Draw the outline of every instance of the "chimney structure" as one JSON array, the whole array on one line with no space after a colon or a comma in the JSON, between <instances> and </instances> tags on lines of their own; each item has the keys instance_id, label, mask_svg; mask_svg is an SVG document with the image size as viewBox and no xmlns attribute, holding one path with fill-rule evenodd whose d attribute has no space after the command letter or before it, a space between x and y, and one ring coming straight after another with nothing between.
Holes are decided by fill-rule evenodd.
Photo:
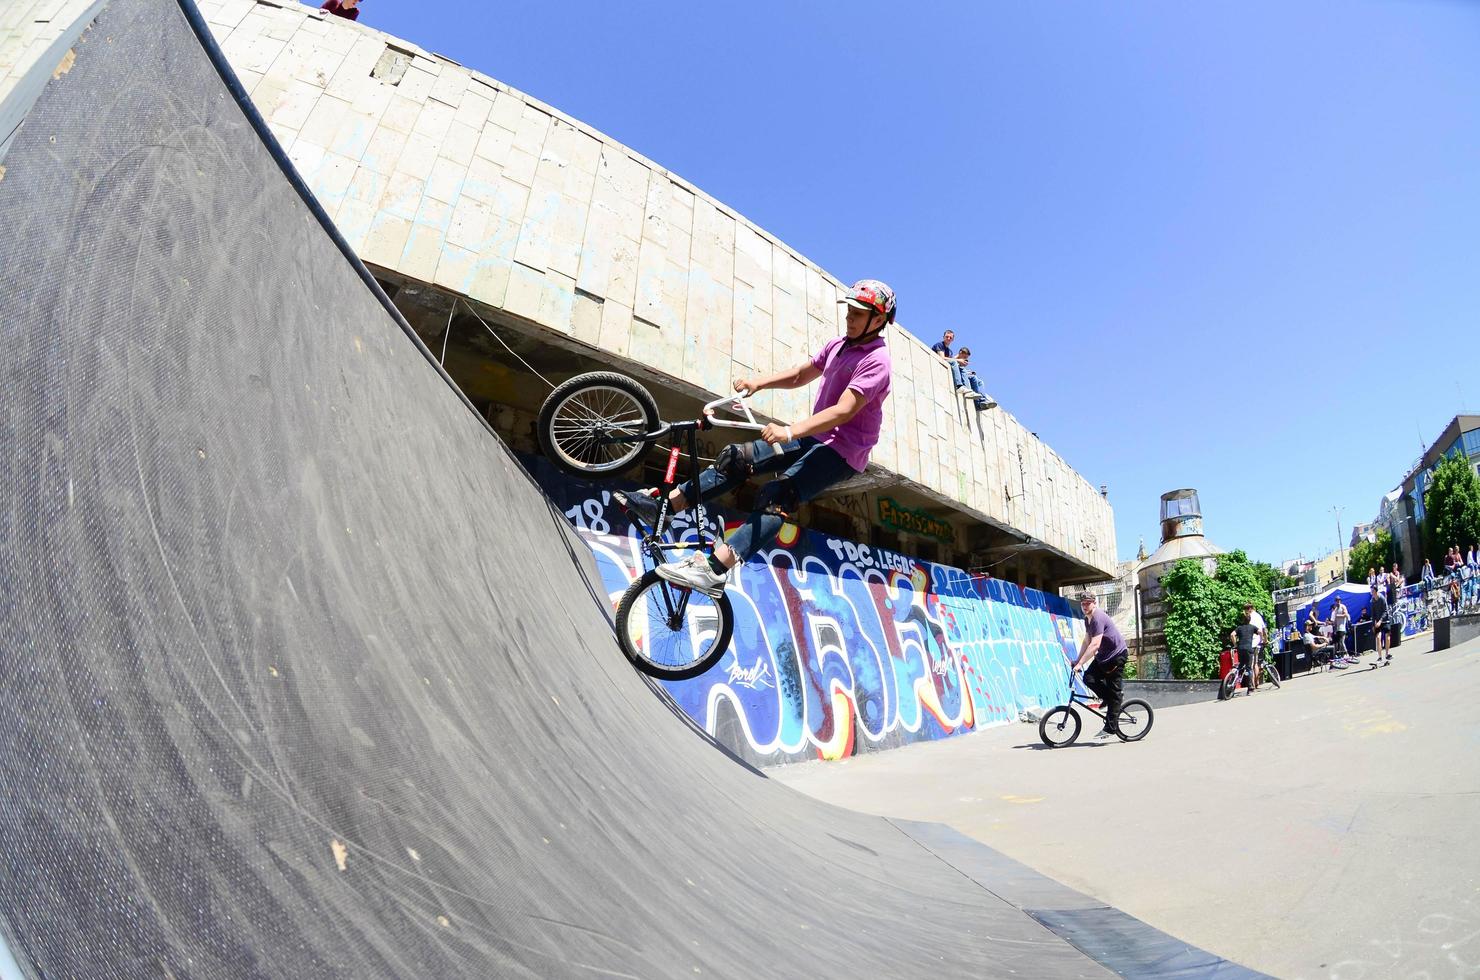
<instances>
[{"instance_id":1,"label":"chimney structure","mask_svg":"<svg viewBox=\"0 0 1480 980\"><path fill-rule=\"evenodd\" d=\"M1178 561L1184 558L1200 559L1209 575L1216 571L1215 557L1222 552L1203 535L1203 515L1196 489L1182 488L1161 495L1161 545L1155 553L1140 564L1137 574L1142 630L1139 653L1144 676L1152 678L1170 678L1171 669L1165 635L1166 609L1160 579Z\"/></svg>"}]
</instances>

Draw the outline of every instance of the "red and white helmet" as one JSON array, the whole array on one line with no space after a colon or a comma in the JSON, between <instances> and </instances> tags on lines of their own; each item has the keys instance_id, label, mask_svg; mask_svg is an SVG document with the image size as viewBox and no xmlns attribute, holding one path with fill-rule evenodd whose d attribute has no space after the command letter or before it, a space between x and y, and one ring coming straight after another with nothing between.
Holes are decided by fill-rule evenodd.
<instances>
[{"instance_id":1,"label":"red and white helmet","mask_svg":"<svg viewBox=\"0 0 1480 980\"><path fill-rule=\"evenodd\" d=\"M845 298L837 301L859 309L865 309L884 314L888 323L894 322L896 309L896 297L892 288L881 281L870 279L864 279L856 282L848 289Z\"/></svg>"}]
</instances>

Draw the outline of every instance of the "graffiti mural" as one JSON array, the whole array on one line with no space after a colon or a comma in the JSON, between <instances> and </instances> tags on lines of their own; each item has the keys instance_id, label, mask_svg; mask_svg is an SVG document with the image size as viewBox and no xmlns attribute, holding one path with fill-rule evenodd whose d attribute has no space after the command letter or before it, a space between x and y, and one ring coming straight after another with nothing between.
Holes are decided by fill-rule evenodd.
<instances>
[{"instance_id":1,"label":"graffiti mural","mask_svg":"<svg viewBox=\"0 0 1480 980\"><path fill-rule=\"evenodd\" d=\"M1394 601L1392 614L1403 627L1403 636L1407 638L1429 629L1427 598L1421 583L1416 583L1404 587Z\"/></svg>"},{"instance_id":2,"label":"graffiti mural","mask_svg":"<svg viewBox=\"0 0 1480 980\"><path fill-rule=\"evenodd\" d=\"M816 758L834 759L1017 720L1024 707L1057 705L1067 698L1068 660L1076 651L1083 627L1070 603L1063 598L786 524L775 545L738 569L728 590L735 614L734 637L720 664L700 677L663 684L689 717L743 756L765 764ZM616 483L586 484L562 475L536 456L523 459L594 553L606 593L613 604L643 569L637 534L610 497ZM706 505L704 517L712 533L721 520L729 530L739 523L740 514ZM681 539L698 539L690 513L676 516L673 531Z\"/></svg>"}]
</instances>

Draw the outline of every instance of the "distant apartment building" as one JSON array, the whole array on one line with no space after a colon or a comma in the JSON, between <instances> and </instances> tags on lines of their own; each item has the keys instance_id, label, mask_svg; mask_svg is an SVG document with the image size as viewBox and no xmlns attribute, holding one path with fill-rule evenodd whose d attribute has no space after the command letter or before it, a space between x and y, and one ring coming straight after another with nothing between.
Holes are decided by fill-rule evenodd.
<instances>
[{"instance_id":1,"label":"distant apartment building","mask_svg":"<svg viewBox=\"0 0 1480 980\"><path fill-rule=\"evenodd\" d=\"M1420 526L1425 516L1424 497L1434 469L1441 460L1463 454L1480 475L1480 415L1462 414L1454 417L1424 453L1395 490L1386 495L1380 505L1378 523L1392 533L1402 570L1410 580L1419 575L1423 561Z\"/></svg>"}]
</instances>

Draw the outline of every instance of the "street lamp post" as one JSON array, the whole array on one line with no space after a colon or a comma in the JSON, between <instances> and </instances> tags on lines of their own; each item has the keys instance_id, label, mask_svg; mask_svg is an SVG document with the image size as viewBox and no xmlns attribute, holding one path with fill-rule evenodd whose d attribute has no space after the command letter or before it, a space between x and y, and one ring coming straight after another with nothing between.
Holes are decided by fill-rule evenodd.
<instances>
[{"instance_id":1,"label":"street lamp post","mask_svg":"<svg viewBox=\"0 0 1480 980\"><path fill-rule=\"evenodd\" d=\"M1348 576L1346 549L1342 535L1340 517L1345 506L1333 506L1331 509L1336 516L1336 520L1338 535L1338 543L1341 553L1341 560L1342 568L1340 580L1345 582Z\"/></svg>"}]
</instances>

